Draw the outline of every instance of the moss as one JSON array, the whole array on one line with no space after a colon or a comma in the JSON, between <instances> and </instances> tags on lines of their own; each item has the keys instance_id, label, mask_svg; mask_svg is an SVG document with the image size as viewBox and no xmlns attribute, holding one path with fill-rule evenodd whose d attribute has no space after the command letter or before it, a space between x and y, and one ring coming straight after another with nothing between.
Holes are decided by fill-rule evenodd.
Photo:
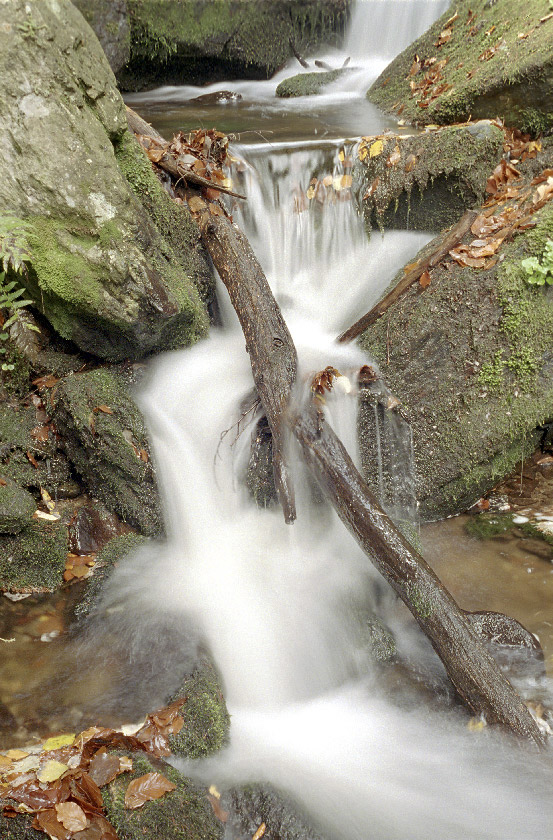
<instances>
[{"instance_id":1,"label":"moss","mask_svg":"<svg viewBox=\"0 0 553 840\"><path fill-rule=\"evenodd\" d=\"M516 526L522 531L525 536L532 538L539 539L547 543L551 548L553 554L553 534L547 531L542 530L537 523L531 522L524 522Z\"/></svg>"},{"instance_id":2,"label":"moss","mask_svg":"<svg viewBox=\"0 0 553 840\"><path fill-rule=\"evenodd\" d=\"M415 611L421 618L426 619L432 615L433 611L433 606L432 601L417 584L408 583L406 588L409 601Z\"/></svg>"},{"instance_id":3,"label":"moss","mask_svg":"<svg viewBox=\"0 0 553 840\"><path fill-rule=\"evenodd\" d=\"M179 698L187 698L181 713L185 722L183 727L179 733L169 738L171 750L175 753L191 759L203 757L219 750L227 744L229 731L229 717L219 680L215 670L209 660L204 660L199 668L192 674L186 677L182 686L169 702Z\"/></svg>"},{"instance_id":4,"label":"moss","mask_svg":"<svg viewBox=\"0 0 553 840\"><path fill-rule=\"evenodd\" d=\"M511 515L503 515L482 513L468 519L464 526L466 533L470 536L480 540L486 540L504 536L511 531L515 527Z\"/></svg>"},{"instance_id":5,"label":"moss","mask_svg":"<svg viewBox=\"0 0 553 840\"><path fill-rule=\"evenodd\" d=\"M5 590L22 591L53 591L61 584L67 553L67 534L65 526L58 523L33 523L16 536L0 535L0 588Z\"/></svg>"},{"instance_id":6,"label":"moss","mask_svg":"<svg viewBox=\"0 0 553 840\"><path fill-rule=\"evenodd\" d=\"M553 73L553 56L550 21L539 23L549 10L544 0L529 0L522 8L518 0L503 0L494 4L487 0L459 0L454 9L450 8L439 20L386 68L368 92L368 99L390 113L402 106L402 118L414 123L449 123L472 118L501 116L508 125L543 129L552 125L553 107L551 80ZM445 60L435 87L445 86L434 99L420 90L412 91L410 85L419 83L425 75L435 72L435 64ZM411 76L414 54L424 60L435 59L434 64ZM444 43L438 43L446 22L455 12L459 15L451 25L451 38ZM519 38L519 33L525 33L527 37Z\"/></svg>"},{"instance_id":7,"label":"moss","mask_svg":"<svg viewBox=\"0 0 553 840\"><path fill-rule=\"evenodd\" d=\"M215 817L205 789L198 786L169 765L138 753L131 753L133 768L131 773L122 774L102 790L104 804L108 818L115 828L120 840L137 840L142 837L146 840L220 840L225 827ZM151 772L159 772L175 785L176 789L166 794L158 800L148 802L138 809L131 810L125 809L124 798L130 781Z\"/></svg>"},{"instance_id":8,"label":"moss","mask_svg":"<svg viewBox=\"0 0 553 840\"><path fill-rule=\"evenodd\" d=\"M172 263L182 269L182 274L172 283L171 290L183 311L190 310L190 323L194 326L187 339L176 346L186 346L193 343L207 332L207 314L195 292L195 287L204 303L210 302L214 294L214 277L206 255L200 244L200 233L197 225L186 207L179 207L170 198L153 172L150 162L138 142L130 132L126 132L115 146L115 154L118 165L128 184L147 212L163 238L168 256Z\"/></svg>"},{"instance_id":9,"label":"moss","mask_svg":"<svg viewBox=\"0 0 553 840\"><path fill-rule=\"evenodd\" d=\"M284 80L276 87L276 94L278 97L287 98L316 95L322 92L325 87L331 84L345 74L352 71L350 68L342 68L324 72L317 72L295 75Z\"/></svg>"},{"instance_id":10,"label":"moss","mask_svg":"<svg viewBox=\"0 0 553 840\"><path fill-rule=\"evenodd\" d=\"M0 372L0 378L8 393L17 396L26 396L30 389L31 368L28 362L23 355L13 343L10 341L5 344L6 353L2 357L2 361L14 367L9 370Z\"/></svg>"},{"instance_id":11,"label":"moss","mask_svg":"<svg viewBox=\"0 0 553 840\"><path fill-rule=\"evenodd\" d=\"M17 486L14 482L4 480L0 484L0 534L17 534L26 526L30 524L31 520L36 508L35 500L28 492Z\"/></svg>"},{"instance_id":12,"label":"moss","mask_svg":"<svg viewBox=\"0 0 553 840\"><path fill-rule=\"evenodd\" d=\"M32 828L32 823L34 819L34 815L25 815L21 814L13 818L6 818L0 811L0 837L4 840L44 840L45 835L42 831L38 831Z\"/></svg>"}]
</instances>

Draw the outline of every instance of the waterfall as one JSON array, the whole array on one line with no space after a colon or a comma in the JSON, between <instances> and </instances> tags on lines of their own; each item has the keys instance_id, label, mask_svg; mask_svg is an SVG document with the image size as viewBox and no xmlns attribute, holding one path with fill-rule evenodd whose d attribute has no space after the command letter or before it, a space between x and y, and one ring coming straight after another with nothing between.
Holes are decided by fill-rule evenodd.
<instances>
[{"instance_id":1,"label":"waterfall","mask_svg":"<svg viewBox=\"0 0 553 840\"><path fill-rule=\"evenodd\" d=\"M377 56L390 60L402 51L427 30L432 23L448 9L451 4L450 0L356 0L343 50L354 59L366 59L371 56Z\"/></svg>"}]
</instances>

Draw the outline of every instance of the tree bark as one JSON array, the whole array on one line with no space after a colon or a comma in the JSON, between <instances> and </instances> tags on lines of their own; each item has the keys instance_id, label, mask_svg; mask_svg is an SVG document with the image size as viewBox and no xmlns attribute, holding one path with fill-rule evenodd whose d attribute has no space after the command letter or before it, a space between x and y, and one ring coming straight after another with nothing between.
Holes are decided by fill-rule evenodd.
<instances>
[{"instance_id":1,"label":"tree bark","mask_svg":"<svg viewBox=\"0 0 553 840\"><path fill-rule=\"evenodd\" d=\"M482 714L488 723L495 723L543 747L545 740L525 704L499 669L470 626L462 611L420 554L410 545L380 506L354 465L344 447L316 405L312 404L297 415L293 423L294 432L302 447L305 459L325 495L368 556L408 607L435 649L459 695L474 714Z\"/></svg>"}]
</instances>

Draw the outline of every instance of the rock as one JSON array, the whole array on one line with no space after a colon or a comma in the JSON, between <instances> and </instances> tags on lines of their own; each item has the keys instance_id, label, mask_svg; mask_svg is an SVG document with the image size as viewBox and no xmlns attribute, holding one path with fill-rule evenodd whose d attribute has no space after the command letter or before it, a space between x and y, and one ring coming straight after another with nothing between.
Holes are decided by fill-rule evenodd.
<instances>
[{"instance_id":1,"label":"rock","mask_svg":"<svg viewBox=\"0 0 553 840\"><path fill-rule=\"evenodd\" d=\"M18 486L27 490L39 498L40 488L45 489L54 498L68 495L64 491L73 486L70 495L75 495L75 486L67 457L60 449L60 445L43 409L16 403L10 403L0 407L0 475L5 479L12 479ZM77 486L76 493L80 492Z\"/></svg>"},{"instance_id":2,"label":"rock","mask_svg":"<svg viewBox=\"0 0 553 840\"><path fill-rule=\"evenodd\" d=\"M228 826L231 832L229 836L239 838L253 837L263 823L267 826L263 837L267 840L323 840L321 835L310 824L308 819L291 799L268 785L253 784L225 792L221 799L222 808L229 811Z\"/></svg>"},{"instance_id":3,"label":"rock","mask_svg":"<svg viewBox=\"0 0 553 840\"><path fill-rule=\"evenodd\" d=\"M209 800L207 789L182 776L177 770L159 759L134 752L129 754L133 764L133 772L120 775L102 790L106 814L116 830L119 840L193 840L222 840L225 825L216 818ZM133 811L124 807L124 797L130 781L151 772L160 773L176 786L176 790L167 793L159 799L146 803Z\"/></svg>"},{"instance_id":4,"label":"rock","mask_svg":"<svg viewBox=\"0 0 553 840\"><path fill-rule=\"evenodd\" d=\"M81 12L96 34L108 59L111 68L115 74L128 62L130 55L130 27L126 0L74 0L74 4Z\"/></svg>"},{"instance_id":5,"label":"rock","mask_svg":"<svg viewBox=\"0 0 553 840\"><path fill-rule=\"evenodd\" d=\"M23 528L31 523L33 514L36 508L35 500L31 494L19 487L13 481L4 479L0 476L0 534L18 534Z\"/></svg>"},{"instance_id":6,"label":"rock","mask_svg":"<svg viewBox=\"0 0 553 840\"><path fill-rule=\"evenodd\" d=\"M354 69L349 67L320 72L315 72L295 75L284 80L279 84L276 90L277 97L287 98L303 96L308 96L320 94L324 88Z\"/></svg>"},{"instance_id":7,"label":"rock","mask_svg":"<svg viewBox=\"0 0 553 840\"><path fill-rule=\"evenodd\" d=\"M113 538L122 532L122 524L116 515L108 511L104 506L97 502L91 502L79 508L69 524L68 529L68 548L71 553L82 556L98 552Z\"/></svg>"},{"instance_id":8,"label":"rock","mask_svg":"<svg viewBox=\"0 0 553 840\"><path fill-rule=\"evenodd\" d=\"M247 0L193 0L183 3L178 0L165 0L162 15L157 0L127 0L131 23L131 58L126 67L117 74L122 90L137 90L149 85L164 84L200 83L235 78L268 78L292 57L291 40L299 53L305 54L325 43L334 43L344 31L350 0L309 0L299 3L288 0L266 0L262 3L254 3Z\"/></svg>"},{"instance_id":9,"label":"rock","mask_svg":"<svg viewBox=\"0 0 553 840\"><path fill-rule=\"evenodd\" d=\"M514 0L491 4L485 0L459 0L424 34L388 65L366 94L371 101L388 113L395 113L407 121L416 124L445 124L473 118L502 118L507 125L537 134L553 127L553 18L548 17L548 9L541 0L528 0L522 9Z\"/></svg>"},{"instance_id":10,"label":"rock","mask_svg":"<svg viewBox=\"0 0 553 840\"><path fill-rule=\"evenodd\" d=\"M487 179L503 154L504 131L489 121L483 120L462 126L447 127L414 136L386 134L379 138L367 138L361 143L353 173L354 189L367 224L380 227L421 230L440 230L453 224L466 209L482 202L484 198ZM371 158L370 149L382 140L382 151Z\"/></svg>"},{"instance_id":11,"label":"rock","mask_svg":"<svg viewBox=\"0 0 553 840\"><path fill-rule=\"evenodd\" d=\"M36 592L53 591L61 585L67 554L67 534L65 526L58 522L34 522L24 528L16 536L0 534L0 590L20 592Z\"/></svg>"},{"instance_id":12,"label":"rock","mask_svg":"<svg viewBox=\"0 0 553 840\"><path fill-rule=\"evenodd\" d=\"M29 272L22 280L29 294L60 336L87 352L112 360L141 357L155 349L191 344L207 330L207 316L195 283L197 277L210 277L205 258L198 247L199 234L188 214L171 204L127 129L125 108L113 76L96 36L69 0L18 0L0 5L0 100L3 116L0 134L2 152L0 186L1 231L16 232L20 245L30 253ZM187 248L176 254L165 232L178 214ZM149 192L147 206L139 199ZM162 217L164 231L155 225Z\"/></svg>"},{"instance_id":13,"label":"rock","mask_svg":"<svg viewBox=\"0 0 553 840\"><path fill-rule=\"evenodd\" d=\"M45 835L42 831L38 831L32 828L32 823L34 820L34 815L19 815L15 818L11 818L5 817L0 811L0 836L5 840L44 840Z\"/></svg>"},{"instance_id":14,"label":"rock","mask_svg":"<svg viewBox=\"0 0 553 840\"><path fill-rule=\"evenodd\" d=\"M551 412L553 401L552 351L553 341L553 288L529 285L522 261L532 255L541 259L547 242L553 238L553 203L549 202L531 217L537 226L518 235L498 250L495 258L480 269L459 265L448 257L430 271L430 283L425 289L417 282L375 323L362 334L361 345L375 359L390 390L402 402L401 412L412 428L416 495L423 519L433 519L464 511L536 448L541 434L536 429ZM359 424L363 467L367 475L378 475L376 462L370 456L374 411L372 400L362 392ZM535 173L553 165L553 143L548 139L537 158L520 163L521 178L516 180L520 196L537 188L529 184ZM439 237L421 251L419 257L434 251ZM474 234L469 232L464 241L470 242ZM394 286L403 275L403 271L393 281Z\"/></svg>"},{"instance_id":15,"label":"rock","mask_svg":"<svg viewBox=\"0 0 553 840\"><path fill-rule=\"evenodd\" d=\"M239 101L243 98L241 94L226 90L221 90L195 97L190 100L192 102L209 105L212 104L219 104Z\"/></svg>"},{"instance_id":16,"label":"rock","mask_svg":"<svg viewBox=\"0 0 553 840\"><path fill-rule=\"evenodd\" d=\"M222 749L228 742L230 720L219 679L214 667L207 657L203 657L194 672L186 676L181 687L167 702L170 703L177 699L186 698L186 703L182 710L185 723L180 732L169 737L170 748L175 754L191 759L203 757Z\"/></svg>"},{"instance_id":17,"label":"rock","mask_svg":"<svg viewBox=\"0 0 553 840\"><path fill-rule=\"evenodd\" d=\"M116 368L105 367L79 374L71 374L60 381L56 388L45 393L50 413L57 428L63 431L64 448L76 471L82 478L90 494L101 500L107 508L148 536L161 534L162 518L154 470L150 457L146 432L142 416L129 394L126 381Z\"/></svg>"}]
</instances>

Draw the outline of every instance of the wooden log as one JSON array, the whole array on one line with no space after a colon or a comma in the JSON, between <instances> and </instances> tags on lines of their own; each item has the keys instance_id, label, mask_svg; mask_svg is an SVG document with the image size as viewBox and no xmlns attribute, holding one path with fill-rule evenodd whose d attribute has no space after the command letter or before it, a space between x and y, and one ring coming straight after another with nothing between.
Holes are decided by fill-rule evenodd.
<instances>
[{"instance_id":1,"label":"wooden log","mask_svg":"<svg viewBox=\"0 0 553 840\"><path fill-rule=\"evenodd\" d=\"M391 305L395 303L414 283L418 281L424 272L435 265L448 254L451 249L456 246L467 232L477 215L476 211L468 210L445 236L433 253L413 266L396 285L393 289L389 292L363 316L339 336L337 340L342 343L351 341L358 337L369 326L381 317Z\"/></svg>"},{"instance_id":2,"label":"wooden log","mask_svg":"<svg viewBox=\"0 0 553 840\"><path fill-rule=\"evenodd\" d=\"M298 414L293 422L294 432L302 447L305 459L324 493L335 509L343 522L410 610L435 649L459 695L474 714L482 714L488 723L495 723L541 746L545 745L545 739L524 703L479 640L459 607L420 554L415 551L377 502L351 460L343 445L314 403Z\"/></svg>"}]
</instances>

